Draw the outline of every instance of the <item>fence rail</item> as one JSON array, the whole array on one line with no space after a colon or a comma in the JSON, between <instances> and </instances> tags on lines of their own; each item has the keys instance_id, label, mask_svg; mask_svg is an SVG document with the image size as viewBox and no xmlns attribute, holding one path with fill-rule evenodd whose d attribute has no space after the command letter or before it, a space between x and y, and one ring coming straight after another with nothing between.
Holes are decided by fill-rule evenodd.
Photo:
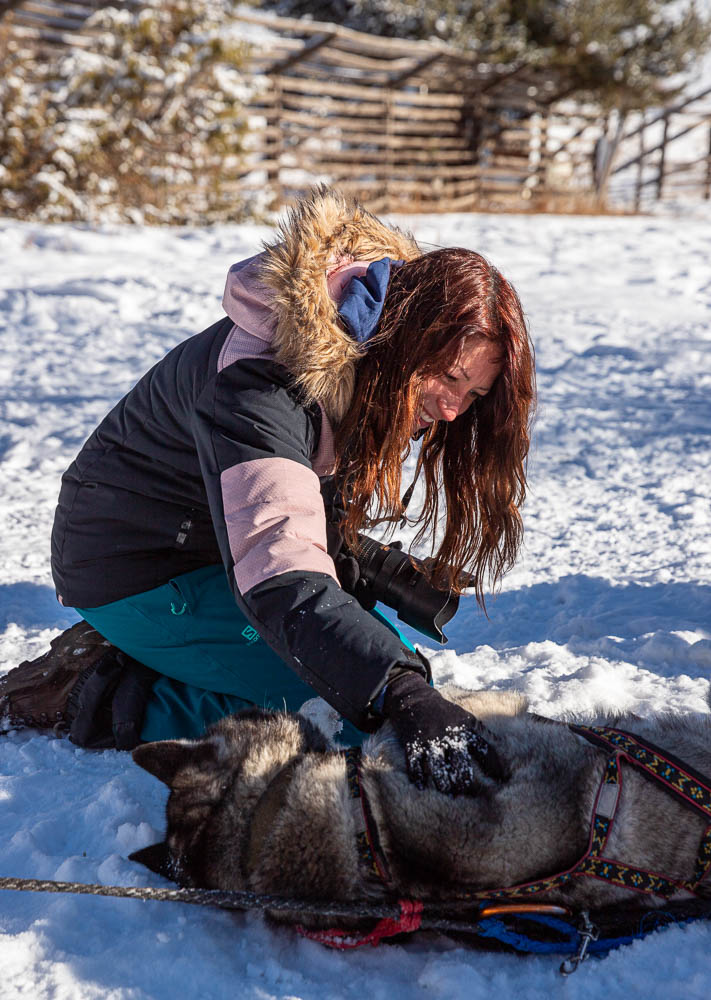
<instances>
[{"instance_id":1,"label":"fence rail","mask_svg":"<svg viewBox=\"0 0 711 1000\"><path fill-rule=\"evenodd\" d=\"M611 170L611 178L627 178L628 197L637 211L654 200L694 196L708 200L711 195L711 87L707 87L653 114L641 113L637 124L625 133L620 144L622 154ZM634 181L630 178L634 167Z\"/></svg>"},{"instance_id":2,"label":"fence rail","mask_svg":"<svg viewBox=\"0 0 711 1000\"><path fill-rule=\"evenodd\" d=\"M505 201L523 202L530 170L530 118L554 91L555 82L549 75L525 66L482 66L475 56L435 42L383 39L329 24L239 12L246 23L274 33L252 57L252 72L264 76L265 86L251 104L254 116L263 115L263 136L246 167L252 183L262 173L281 203L316 181L327 180L360 197L370 208L440 210L494 206Z\"/></svg>"},{"instance_id":3,"label":"fence rail","mask_svg":"<svg viewBox=\"0 0 711 1000\"><path fill-rule=\"evenodd\" d=\"M229 182L244 191L268 189L275 205L290 200L316 182L333 182L378 210L419 210L423 211L519 209L537 205L554 206L557 198L601 195L608 186L616 201L639 209L652 198L669 197L682 188L709 199L711 188L711 110L707 90L654 114L641 114L626 131L620 118L612 139L599 109L562 98L562 83L554 73L520 63L513 65L482 64L477 56L438 42L381 38L336 25L275 16L241 7L234 15L250 45L249 72L256 85L248 110L250 130L249 151ZM91 48L92 34L86 19L104 4L98 0L12 0L0 3L0 16L14 38L32 49L35 59L45 59L58 48ZM693 155L673 156L683 137L708 129L707 145ZM160 0L113 0L112 5L137 10Z\"/></svg>"}]
</instances>

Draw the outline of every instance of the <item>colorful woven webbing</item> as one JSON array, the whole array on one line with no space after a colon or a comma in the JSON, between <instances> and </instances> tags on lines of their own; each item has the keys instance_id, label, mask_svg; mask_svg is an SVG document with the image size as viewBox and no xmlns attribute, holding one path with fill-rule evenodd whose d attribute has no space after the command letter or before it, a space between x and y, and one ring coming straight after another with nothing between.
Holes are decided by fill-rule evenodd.
<instances>
[{"instance_id":1,"label":"colorful woven webbing","mask_svg":"<svg viewBox=\"0 0 711 1000\"><path fill-rule=\"evenodd\" d=\"M596 745L610 751L594 805L587 851L574 867L546 878L498 889L456 893L454 900L521 900L558 888L578 877L593 877L642 893L668 897L684 889L696 894L699 884L711 870L711 823L705 828L691 880L677 880L605 857L604 853L613 825L622 783L621 762L626 762L660 783L696 810L711 818L711 788L706 779L687 766L631 734L605 727L589 727L570 725L571 730ZM421 925L423 904L416 901L400 900L400 918L380 920L370 931L363 932L334 929L320 930L298 929L302 935L332 948L349 949L367 945L376 945L385 938L417 930ZM344 752L350 798L360 800L364 829L357 833L358 853L365 867L388 886L389 880L384 858L378 844L375 826L361 782L361 748L352 748ZM489 927L490 921L481 921L480 934L503 938ZM527 950L532 950L530 940L526 938Z\"/></svg>"},{"instance_id":2,"label":"colorful woven webbing","mask_svg":"<svg viewBox=\"0 0 711 1000\"><path fill-rule=\"evenodd\" d=\"M364 932L340 929L312 930L299 925L295 928L300 935L329 947L341 950L348 950L367 945L376 946L384 939L401 934L411 933L419 929L422 919L423 903L418 901L400 900L400 913L399 919L385 918L379 921L370 931Z\"/></svg>"},{"instance_id":3,"label":"colorful woven webbing","mask_svg":"<svg viewBox=\"0 0 711 1000\"><path fill-rule=\"evenodd\" d=\"M360 801L364 829L356 833L356 840L359 857L367 869L381 881L384 885L388 886L390 881L385 860L379 845L375 823L365 794L362 785L360 772L362 756L360 747L352 747L344 751L348 789L351 798Z\"/></svg>"},{"instance_id":4,"label":"colorful woven webbing","mask_svg":"<svg viewBox=\"0 0 711 1000\"><path fill-rule=\"evenodd\" d=\"M691 805L711 818L711 785L704 783L708 780L698 775L686 765L665 754L653 745L625 731L604 727L570 726L570 729L588 738L593 737L593 741L610 749L621 751L628 760L683 798Z\"/></svg>"}]
</instances>

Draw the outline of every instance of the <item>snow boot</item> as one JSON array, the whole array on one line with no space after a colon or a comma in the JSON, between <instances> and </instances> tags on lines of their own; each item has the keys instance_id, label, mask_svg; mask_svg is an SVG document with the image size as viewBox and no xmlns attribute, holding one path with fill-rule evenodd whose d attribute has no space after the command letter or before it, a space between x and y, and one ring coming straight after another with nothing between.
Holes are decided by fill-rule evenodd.
<instances>
[{"instance_id":1,"label":"snow boot","mask_svg":"<svg viewBox=\"0 0 711 1000\"><path fill-rule=\"evenodd\" d=\"M116 648L83 619L51 641L49 650L34 661L25 661L0 679L0 730L23 728L50 729L58 735L67 735L77 745L92 749L133 749L140 741L140 730L146 703L156 674Z\"/></svg>"}]
</instances>

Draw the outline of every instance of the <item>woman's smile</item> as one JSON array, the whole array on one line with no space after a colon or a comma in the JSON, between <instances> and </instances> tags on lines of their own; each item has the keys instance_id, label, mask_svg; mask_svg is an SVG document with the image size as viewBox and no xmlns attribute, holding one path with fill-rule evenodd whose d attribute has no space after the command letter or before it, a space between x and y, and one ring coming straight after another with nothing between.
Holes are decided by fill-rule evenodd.
<instances>
[{"instance_id":1,"label":"woman's smile","mask_svg":"<svg viewBox=\"0 0 711 1000\"><path fill-rule=\"evenodd\" d=\"M415 430L419 431L440 420L452 421L469 407L471 403L487 394L501 370L500 352L495 344L485 338L472 336L465 339L457 360L450 370L442 375L428 379L423 384L421 408Z\"/></svg>"}]
</instances>

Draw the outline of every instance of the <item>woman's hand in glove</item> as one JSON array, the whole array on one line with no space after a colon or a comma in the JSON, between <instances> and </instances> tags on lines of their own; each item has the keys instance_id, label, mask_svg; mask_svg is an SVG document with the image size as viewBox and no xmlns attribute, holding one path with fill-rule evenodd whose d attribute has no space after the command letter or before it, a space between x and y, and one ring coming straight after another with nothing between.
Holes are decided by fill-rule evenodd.
<instances>
[{"instance_id":1,"label":"woman's hand in glove","mask_svg":"<svg viewBox=\"0 0 711 1000\"><path fill-rule=\"evenodd\" d=\"M418 674L408 670L404 670L387 683L382 708L383 714L391 723L405 751L409 779L419 788L432 787L446 795L475 794L480 790L482 773L495 780L502 780L506 776L496 751L481 734L483 727L473 715L443 697Z\"/></svg>"},{"instance_id":2,"label":"woman's hand in glove","mask_svg":"<svg viewBox=\"0 0 711 1000\"><path fill-rule=\"evenodd\" d=\"M364 610L371 611L377 603L377 599L360 573L360 565L354 556L342 551L335 556L334 563L339 583L344 590L356 598Z\"/></svg>"}]
</instances>

